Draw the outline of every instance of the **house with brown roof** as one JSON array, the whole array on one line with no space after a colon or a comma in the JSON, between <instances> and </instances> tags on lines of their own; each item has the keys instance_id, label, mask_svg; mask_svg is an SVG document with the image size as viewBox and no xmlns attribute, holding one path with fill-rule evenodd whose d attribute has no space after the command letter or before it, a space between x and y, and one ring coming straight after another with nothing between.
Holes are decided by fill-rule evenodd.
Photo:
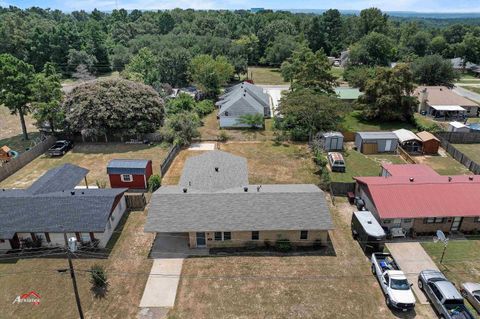
<instances>
[{"instance_id":1,"label":"house with brown roof","mask_svg":"<svg viewBox=\"0 0 480 319\"><path fill-rule=\"evenodd\" d=\"M480 207L478 203L480 199L480 176L473 175L441 176L428 166L420 164L404 164L402 165L383 165L382 177L355 177L356 183L356 196L360 196L364 200L366 209L372 212L384 229L391 232L401 229L403 233L433 234L438 230L448 233L453 232L459 232L468 233L480 230Z\"/></svg>"},{"instance_id":2,"label":"house with brown roof","mask_svg":"<svg viewBox=\"0 0 480 319\"><path fill-rule=\"evenodd\" d=\"M477 103L457 94L452 90L444 86L420 86L414 91L414 95L418 98L419 102L418 112L422 113L423 112L428 115L438 119L442 119L446 120L451 119L462 119L465 117L473 117L477 116L479 107Z\"/></svg>"}]
</instances>

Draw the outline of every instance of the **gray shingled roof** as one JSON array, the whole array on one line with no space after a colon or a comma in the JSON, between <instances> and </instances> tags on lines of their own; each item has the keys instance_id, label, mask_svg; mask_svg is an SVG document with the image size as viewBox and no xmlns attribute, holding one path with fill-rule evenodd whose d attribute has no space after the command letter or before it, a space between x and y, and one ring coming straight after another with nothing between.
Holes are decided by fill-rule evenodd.
<instances>
[{"instance_id":1,"label":"gray shingled roof","mask_svg":"<svg viewBox=\"0 0 480 319\"><path fill-rule=\"evenodd\" d=\"M51 170L39 179L41 183L37 181L34 185L44 185L44 189L40 191L37 187L24 190L19 189L7 190L0 190L0 221L0 234L9 235L16 232L103 232L105 228L116 198L124 193L127 189L73 189L78 183L74 183L84 169L68 164ZM64 190L61 188L71 186Z\"/></svg>"},{"instance_id":2,"label":"gray shingled roof","mask_svg":"<svg viewBox=\"0 0 480 319\"><path fill-rule=\"evenodd\" d=\"M33 183L27 190L30 194L38 194L55 192L65 190L72 189L79 184L82 180L89 172L87 169L70 164L64 164L48 171Z\"/></svg>"},{"instance_id":3,"label":"gray shingled roof","mask_svg":"<svg viewBox=\"0 0 480 319\"><path fill-rule=\"evenodd\" d=\"M392 132L357 132L358 135L363 139L392 139L396 140L397 138L396 134Z\"/></svg>"},{"instance_id":4,"label":"gray shingled roof","mask_svg":"<svg viewBox=\"0 0 480 319\"><path fill-rule=\"evenodd\" d=\"M108 163L107 168L107 174L145 174L146 170L149 160L139 159L113 159Z\"/></svg>"},{"instance_id":5,"label":"gray shingled roof","mask_svg":"<svg viewBox=\"0 0 480 319\"><path fill-rule=\"evenodd\" d=\"M257 185L248 185L248 192L244 192L243 188L235 188L213 193L192 191L185 194L178 186L170 186L162 187L153 194L150 205L145 230L147 232L177 232L200 231L239 231L272 230L325 230L334 229L328 206L323 192L316 185L263 185L257 193Z\"/></svg>"},{"instance_id":6,"label":"gray shingled roof","mask_svg":"<svg viewBox=\"0 0 480 319\"><path fill-rule=\"evenodd\" d=\"M229 116L242 116L240 115L259 113L264 114L265 110L270 108L270 96L264 92L262 88L246 82L238 84L231 88L226 93L222 95L216 105L220 107L219 114L222 114L228 110Z\"/></svg>"},{"instance_id":7,"label":"gray shingled roof","mask_svg":"<svg viewBox=\"0 0 480 319\"><path fill-rule=\"evenodd\" d=\"M198 156L191 157L186 160L180 180L179 185L183 187L192 188L205 191L213 191L237 187L241 187L248 184L248 175L247 162L245 158L237 156L221 151L216 150L214 151L209 151ZM214 169L218 167L218 172Z\"/></svg>"}]
</instances>

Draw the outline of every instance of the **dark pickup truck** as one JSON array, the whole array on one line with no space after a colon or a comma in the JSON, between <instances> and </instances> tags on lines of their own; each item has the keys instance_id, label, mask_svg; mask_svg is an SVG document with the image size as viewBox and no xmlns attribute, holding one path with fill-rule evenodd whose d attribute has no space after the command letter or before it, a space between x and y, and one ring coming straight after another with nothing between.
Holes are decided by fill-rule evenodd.
<instances>
[{"instance_id":1,"label":"dark pickup truck","mask_svg":"<svg viewBox=\"0 0 480 319\"><path fill-rule=\"evenodd\" d=\"M475 319L466 307L464 303L464 299L452 283L446 279L446 277L439 270L424 270L419 274L418 285L421 290L423 290L441 319Z\"/></svg>"},{"instance_id":2,"label":"dark pickup truck","mask_svg":"<svg viewBox=\"0 0 480 319\"><path fill-rule=\"evenodd\" d=\"M73 142L72 142L68 140L58 140L60 141L56 141L54 145L50 148L49 148L47 152L49 156L61 156L63 155L70 150L73 146Z\"/></svg>"}]
</instances>

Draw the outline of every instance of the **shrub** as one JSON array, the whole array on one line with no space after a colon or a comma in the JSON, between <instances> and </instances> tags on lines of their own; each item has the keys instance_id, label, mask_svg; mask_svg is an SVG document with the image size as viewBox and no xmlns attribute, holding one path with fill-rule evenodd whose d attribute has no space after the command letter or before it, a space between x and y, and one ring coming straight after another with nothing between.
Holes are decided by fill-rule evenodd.
<instances>
[{"instance_id":1,"label":"shrub","mask_svg":"<svg viewBox=\"0 0 480 319\"><path fill-rule=\"evenodd\" d=\"M90 282L92 285L91 289L94 294L96 298L104 297L106 294L108 286L109 285L108 280L105 269L103 266L96 264L91 267L90 272L91 275Z\"/></svg>"},{"instance_id":2,"label":"shrub","mask_svg":"<svg viewBox=\"0 0 480 319\"><path fill-rule=\"evenodd\" d=\"M225 130L220 130L220 132L218 136L218 140L222 142L226 142L229 138L229 136Z\"/></svg>"},{"instance_id":3,"label":"shrub","mask_svg":"<svg viewBox=\"0 0 480 319\"><path fill-rule=\"evenodd\" d=\"M270 240L269 239L265 239L264 241L264 245L266 248L270 248L272 245Z\"/></svg>"},{"instance_id":4,"label":"shrub","mask_svg":"<svg viewBox=\"0 0 480 319\"><path fill-rule=\"evenodd\" d=\"M148 188L149 192L153 192L157 190L161 185L161 177L157 174L153 174L155 175L151 175L148 180Z\"/></svg>"},{"instance_id":5,"label":"shrub","mask_svg":"<svg viewBox=\"0 0 480 319\"><path fill-rule=\"evenodd\" d=\"M323 171L323 167L324 169L328 163L328 162L325 156L324 157L324 153L320 151L316 151L315 154L314 160L316 164L322 168L322 172Z\"/></svg>"},{"instance_id":6,"label":"shrub","mask_svg":"<svg viewBox=\"0 0 480 319\"><path fill-rule=\"evenodd\" d=\"M96 180L96 182L95 182L97 187L102 189L105 188L106 188L106 181L102 181Z\"/></svg>"},{"instance_id":7,"label":"shrub","mask_svg":"<svg viewBox=\"0 0 480 319\"><path fill-rule=\"evenodd\" d=\"M327 169L323 169L321 175L321 177L320 188L324 190L329 190L331 179L329 172Z\"/></svg>"},{"instance_id":8,"label":"shrub","mask_svg":"<svg viewBox=\"0 0 480 319\"><path fill-rule=\"evenodd\" d=\"M202 117L211 113L216 109L212 100L202 100L204 101L197 102L194 108L197 114L201 117Z\"/></svg>"},{"instance_id":9,"label":"shrub","mask_svg":"<svg viewBox=\"0 0 480 319\"><path fill-rule=\"evenodd\" d=\"M291 243L289 239L278 239L275 244L276 251L277 250L281 252L290 252L293 248Z\"/></svg>"}]
</instances>

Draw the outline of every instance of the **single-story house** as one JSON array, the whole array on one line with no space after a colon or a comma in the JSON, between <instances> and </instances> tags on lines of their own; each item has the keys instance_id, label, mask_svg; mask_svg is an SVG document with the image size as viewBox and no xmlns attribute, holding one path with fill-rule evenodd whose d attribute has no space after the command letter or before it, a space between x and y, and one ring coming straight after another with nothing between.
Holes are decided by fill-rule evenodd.
<instances>
[{"instance_id":1,"label":"single-story house","mask_svg":"<svg viewBox=\"0 0 480 319\"><path fill-rule=\"evenodd\" d=\"M343 150L343 145L344 137L342 133L340 132L325 132L318 135L319 142L323 150L328 151L334 151Z\"/></svg>"},{"instance_id":2,"label":"single-story house","mask_svg":"<svg viewBox=\"0 0 480 319\"><path fill-rule=\"evenodd\" d=\"M467 62L464 67L464 62L463 58L458 57L454 58L453 58L450 60L453 68L458 71L461 70L461 71L466 70L470 70L478 68L478 65L468 62Z\"/></svg>"},{"instance_id":3,"label":"single-story house","mask_svg":"<svg viewBox=\"0 0 480 319\"><path fill-rule=\"evenodd\" d=\"M365 154L373 154L387 152L393 152L396 150L398 143L398 139L395 133L391 132L357 132L355 136L355 145L358 151Z\"/></svg>"},{"instance_id":4,"label":"single-story house","mask_svg":"<svg viewBox=\"0 0 480 319\"><path fill-rule=\"evenodd\" d=\"M461 132L466 133L470 132L470 128L466 125L460 122L456 121L451 121L453 122L449 122L447 130L449 132Z\"/></svg>"},{"instance_id":5,"label":"single-story house","mask_svg":"<svg viewBox=\"0 0 480 319\"><path fill-rule=\"evenodd\" d=\"M153 172L151 160L135 159L114 159L109 162L107 166L107 173L109 176L110 184L111 188L148 189L148 180Z\"/></svg>"},{"instance_id":6,"label":"single-story house","mask_svg":"<svg viewBox=\"0 0 480 319\"><path fill-rule=\"evenodd\" d=\"M327 244L329 230L334 229L328 205L323 192L316 186L309 184L257 185L249 185L247 162L245 158L220 151L210 151L200 155L187 158L179 184L175 186L163 186L153 193L148 212L145 231L157 234L157 239L170 235L183 238L185 247L194 248L239 247L249 244L261 246L275 243L278 239L288 239L294 245L302 245Z\"/></svg>"},{"instance_id":7,"label":"single-story house","mask_svg":"<svg viewBox=\"0 0 480 319\"><path fill-rule=\"evenodd\" d=\"M216 106L219 107L218 116L221 129L222 128L247 127L249 126L246 124L240 123L241 116L259 114L267 118L271 117L272 101L269 94L266 93L262 88L247 82L243 82L226 90L226 93L220 96L219 101L216 102Z\"/></svg>"},{"instance_id":8,"label":"single-story house","mask_svg":"<svg viewBox=\"0 0 480 319\"><path fill-rule=\"evenodd\" d=\"M70 164L64 164L47 172L26 189L0 189L0 217L2 221L0 225L0 249L18 249L24 247L28 247L28 243L41 241L41 246L64 246L64 232L69 237L76 237L80 243L94 243L100 247L105 247L118 223L127 209L124 194L127 189L74 189L85 177L89 170Z\"/></svg>"},{"instance_id":9,"label":"single-story house","mask_svg":"<svg viewBox=\"0 0 480 319\"><path fill-rule=\"evenodd\" d=\"M414 95L418 97L419 103L418 112L424 112L428 115L438 119L463 119L465 116L470 117L476 117L479 105L471 100L459 95L452 90L444 86L420 86L414 90Z\"/></svg>"},{"instance_id":10,"label":"single-story house","mask_svg":"<svg viewBox=\"0 0 480 319\"><path fill-rule=\"evenodd\" d=\"M405 129L399 129L392 132L397 136L399 143L399 144L406 152L411 153L418 153L422 151L422 141L416 134L409 130Z\"/></svg>"},{"instance_id":11,"label":"single-story house","mask_svg":"<svg viewBox=\"0 0 480 319\"><path fill-rule=\"evenodd\" d=\"M417 135L420 139L422 142L422 150L423 154L429 155L433 155L437 154L440 146L440 140L431 133L426 131L422 131L422 132L417 133Z\"/></svg>"},{"instance_id":12,"label":"single-story house","mask_svg":"<svg viewBox=\"0 0 480 319\"><path fill-rule=\"evenodd\" d=\"M352 102L357 100L359 96L363 94L358 88L344 87L335 87L335 92L339 99L344 100L342 101Z\"/></svg>"},{"instance_id":13,"label":"single-story house","mask_svg":"<svg viewBox=\"0 0 480 319\"><path fill-rule=\"evenodd\" d=\"M447 233L456 231L468 233L480 230L480 207L478 203L480 199L480 177L473 175L449 176L441 176L425 165L419 164L405 164L393 169L396 165L384 168L389 174L384 173L379 177L355 177L356 183L356 196L360 196L364 201L367 210L371 211L379 221L383 228L389 231L393 228L402 228L406 233L433 234L439 229Z\"/></svg>"}]
</instances>

